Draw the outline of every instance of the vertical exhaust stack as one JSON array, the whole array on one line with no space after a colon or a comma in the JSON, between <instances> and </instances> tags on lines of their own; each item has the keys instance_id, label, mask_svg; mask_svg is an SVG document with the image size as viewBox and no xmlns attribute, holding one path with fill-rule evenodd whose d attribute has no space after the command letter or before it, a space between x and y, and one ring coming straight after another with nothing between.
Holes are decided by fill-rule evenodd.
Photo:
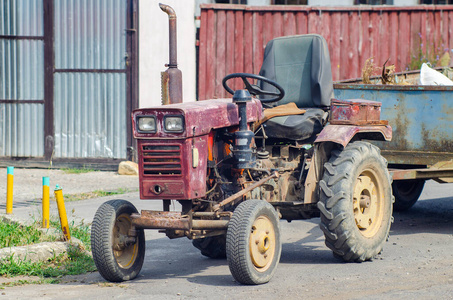
<instances>
[{"instance_id":1,"label":"vertical exhaust stack","mask_svg":"<svg viewBox=\"0 0 453 300\"><path fill-rule=\"evenodd\" d=\"M177 43L176 20L176 16L175 12L172 7L160 3L159 6L161 10L168 14L169 18L169 64L164 65L169 68L164 72L161 73L161 89L162 103L163 105L177 103L182 103L182 73L177 67Z\"/></svg>"}]
</instances>

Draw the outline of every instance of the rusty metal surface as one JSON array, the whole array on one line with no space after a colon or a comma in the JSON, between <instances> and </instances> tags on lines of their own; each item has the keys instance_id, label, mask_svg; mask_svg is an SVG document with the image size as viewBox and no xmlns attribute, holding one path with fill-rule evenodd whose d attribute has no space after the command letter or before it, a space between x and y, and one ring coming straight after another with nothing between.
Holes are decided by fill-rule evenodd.
<instances>
[{"instance_id":1,"label":"rusty metal surface","mask_svg":"<svg viewBox=\"0 0 453 300\"><path fill-rule=\"evenodd\" d=\"M376 143L382 150L389 163L394 164L427 165L432 165L439 161L453 157L453 106L452 102L453 96L453 86L396 86L344 84L334 84L335 98L343 99L359 98L382 102L381 119L388 120L393 129L393 140L389 143Z\"/></svg>"},{"instance_id":2,"label":"rusty metal surface","mask_svg":"<svg viewBox=\"0 0 453 300\"><path fill-rule=\"evenodd\" d=\"M453 168L448 168L444 169L420 169L398 170L389 170L393 180L398 180L419 179L428 179L445 178L449 178L453 177Z\"/></svg>"},{"instance_id":3,"label":"rusty metal surface","mask_svg":"<svg viewBox=\"0 0 453 300\"><path fill-rule=\"evenodd\" d=\"M178 104L172 104L160 107L135 110L132 115L134 138L141 139L183 138L208 134L211 130L219 128L234 126L239 125L239 118L237 106L233 103L231 99L219 99L213 100L193 102ZM185 129L183 133L171 133L163 131L163 119L165 115L184 115ZM141 115L156 116L157 120L157 133L138 133L135 121L137 116L143 116ZM247 105L247 121L254 122L262 118L262 106L260 101L256 99L252 99Z\"/></svg>"},{"instance_id":4,"label":"rusty metal surface","mask_svg":"<svg viewBox=\"0 0 453 300\"><path fill-rule=\"evenodd\" d=\"M156 211L142 210L141 215L137 214L131 214L132 224L138 228L151 229L173 229L188 230L190 229L188 217L183 219L180 212L170 212Z\"/></svg>"},{"instance_id":5,"label":"rusty metal surface","mask_svg":"<svg viewBox=\"0 0 453 300\"><path fill-rule=\"evenodd\" d=\"M208 148L207 135L202 136L177 140L138 140L137 144L138 148L138 154L140 193L140 199L175 199L179 200L200 198L205 196L206 192L206 180ZM198 152L198 166L194 169L194 157L193 152L195 148Z\"/></svg>"},{"instance_id":6,"label":"rusty metal surface","mask_svg":"<svg viewBox=\"0 0 453 300\"><path fill-rule=\"evenodd\" d=\"M361 134L362 139L377 140L381 140L390 141L392 138L392 129L389 125L383 126L366 126L344 125L326 125L315 141L315 143L328 142L334 142L342 145L344 148L356 134Z\"/></svg>"},{"instance_id":7,"label":"rusty metal surface","mask_svg":"<svg viewBox=\"0 0 453 300\"><path fill-rule=\"evenodd\" d=\"M227 229L229 221L230 220L192 220L192 229L197 230L222 230Z\"/></svg>"},{"instance_id":8,"label":"rusty metal surface","mask_svg":"<svg viewBox=\"0 0 453 300\"><path fill-rule=\"evenodd\" d=\"M387 121L380 120L381 104L380 102L360 99L349 99L345 100L333 99L331 101L330 119L330 124L337 125L343 125L347 124L352 125L387 125Z\"/></svg>"},{"instance_id":9,"label":"rusty metal surface","mask_svg":"<svg viewBox=\"0 0 453 300\"><path fill-rule=\"evenodd\" d=\"M164 4L159 4L160 9L169 15L169 64L165 65L169 68L163 73L167 74L162 76L162 102L165 104L182 103L183 99L182 94L182 73L177 67L177 18L175 12L172 7Z\"/></svg>"},{"instance_id":10,"label":"rusty metal surface","mask_svg":"<svg viewBox=\"0 0 453 300\"><path fill-rule=\"evenodd\" d=\"M184 216L179 212L154 211L146 210L142 210L141 214L132 214L131 216L133 225L138 228L151 229L161 229L192 230L226 230L230 220L191 220L188 216Z\"/></svg>"}]
</instances>

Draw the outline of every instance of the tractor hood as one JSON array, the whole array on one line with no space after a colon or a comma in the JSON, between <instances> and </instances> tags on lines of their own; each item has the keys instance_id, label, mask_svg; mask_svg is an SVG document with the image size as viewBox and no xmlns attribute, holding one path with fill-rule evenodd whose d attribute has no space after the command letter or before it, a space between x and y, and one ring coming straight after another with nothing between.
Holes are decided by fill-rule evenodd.
<instances>
[{"instance_id":1,"label":"tractor hood","mask_svg":"<svg viewBox=\"0 0 453 300\"><path fill-rule=\"evenodd\" d=\"M236 104L232 103L232 99L218 99L214 100L210 100L177 104L173 104L151 108L137 109L132 112L132 120L134 137L140 139L171 138L185 138L207 134L214 129L239 125L239 119L238 108ZM253 98L247 105L247 119L248 123L257 121L263 117L261 101ZM168 131L168 122L178 118L182 118L183 128L177 132ZM139 121L142 118L146 118L146 120L153 119L154 129L149 131L140 130Z\"/></svg>"}]
</instances>

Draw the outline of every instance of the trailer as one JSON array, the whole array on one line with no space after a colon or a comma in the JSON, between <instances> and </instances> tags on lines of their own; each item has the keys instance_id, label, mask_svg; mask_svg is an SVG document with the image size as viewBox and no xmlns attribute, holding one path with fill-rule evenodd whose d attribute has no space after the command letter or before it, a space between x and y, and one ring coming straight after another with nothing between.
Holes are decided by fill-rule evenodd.
<instances>
[{"instance_id":1,"label":"trailer","mask_svg":"<svg viewBox=\"0 0 453 300\"><path fill-rule=\"evenodd\" d=\"M388 121L393 129L393 138L391 142L381 142L373 141L381 150L382 155L387 159L390 173L393 178L392 188L395 198L394 209L398 211L407 210L415 204L421 193L426 180L432 179L440 183L453 183L453 86L395 85L362 84L358 79L334 83L334 93L336 99L364 99L382 102L381 113L381 118Z\"/></svg>"}]
</instances>

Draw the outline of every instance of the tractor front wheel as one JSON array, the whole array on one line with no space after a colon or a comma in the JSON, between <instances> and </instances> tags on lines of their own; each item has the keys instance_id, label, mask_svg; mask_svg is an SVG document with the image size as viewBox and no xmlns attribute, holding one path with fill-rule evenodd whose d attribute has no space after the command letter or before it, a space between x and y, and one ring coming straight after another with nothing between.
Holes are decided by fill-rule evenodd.
<instances>
[{"instance_id":1,"label":"tractor front wheel","mask_svg":"<svg viewBox=\"0 0 453 300\"><path fill-rule=\"evenodd\" d=\"M91 237L92 252L94 261L99 272L106 280L114 282L120 282L133 279L137 276L141 269L143 264L145 252L145 239L143 229L135 229L135 236L130 236L130 230L132 226L131 217L131 213L137 213L135 206L129 202L124 200L112 200L104 203L99 207L96 213L92 224Z\"/></svg>"},{"instance_id":2,"label":"tractor front wheel","mask_svg":"<svg viewBox=\"0 0 453 300\"><path fill-rule=\"evenodd\" d=\"M227 258L230 270L235 280L243 284L253 285L266 283L271 279L275 272L280 259L281 251L281 244L279 226L279 218L273 206L262 200L248 200L241 203L235 210L228 226L226 240L226 250Z\"/></svg>"},{"instance_id":3,"label":"tractor front wheel","mask_svg":"<svg viewBox=\"0 0 453 300\"><path fill-rule=\"evenodd\" d=\"M323 178L320 182L320 200L318 204L321 214L321 228L324 233L326 245L333 251L335 256L347 261L360 262L371 259L380 253L388 237L392 218L392 199L391 182L387 167L387 162L380 154L379 148L369 143L363 142L355 142L350 144L341 151L337 150L333 151L329 162L325 164L325 168Z\"/></svg>"}]
</instances>

